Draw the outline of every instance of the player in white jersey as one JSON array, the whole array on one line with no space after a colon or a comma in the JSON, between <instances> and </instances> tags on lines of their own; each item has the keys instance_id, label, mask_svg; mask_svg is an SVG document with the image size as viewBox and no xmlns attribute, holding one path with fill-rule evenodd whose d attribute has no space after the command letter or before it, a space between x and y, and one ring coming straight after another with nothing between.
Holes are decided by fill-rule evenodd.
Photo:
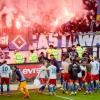
<instances>
[{"instance_id":1,"label":"player in white jersey","mask_svg":"<svg viewBox=\"0 0 100 100\"><path fill-rule=\"evenodd\" d=\"M49 75L48 84L48 88L49 94L52 94L52 87L53 89L53 93L55 96L56 92L56 83L57 73L57 69L55 65L54 67L54 62L52 61L51 60L50 65L48 68Z\"/></svg>"},{"instance_id":2,"label":"player in white jersey","mask_svg":"<svg viewBox=\"0 0 100 100\"><path fill-rule=\"evenodd\" d=\"M42 67L40 69L38 76L40 80L40 83L41 85L39 89L40 93L43 93L46 85L46 81L48 77L46 66L46 63L44 62L41 63L43 64Z\"/></svg>"},{"instance_id":3,"label":"player in white jersey","mask_svg":"<svg viewBox=\"0 0 100 100\"><path fill-rule=\"evenodd\" d=\"M99 69L100 71L99 67L100 65L98 61L97 62L97 57L94 57L93 63L92 61L91 63L92 67L91 70L92 78L93 82L97 83L95 85L95 89L98 90L99 88Z\"/></svg>"},{"instance_id":4,"label":"player in white jersey","mask_svg":"<svg viewBox=\"0 0 100 100\"><path fill-rule=\"evenodd\" d=\"M7 87L7 95L9 96L10 89L10 85L8 84L10 84L10 80L12 77L12 71L9 65L7 65L7 61L4 61L2 65L0 66L0 70L1 84L1 96L3 93L3 84L6 83Z\"/></svg>"},{"instance_id":5,"label":"player in white jersey","mask_svg":"<svg viewBox=\"0 0 100 100\"><path fill-rule=\"evenodd\" d=\"M65 90L67 94L68 92L67 93L68 89L69 76L68 72L69 66L69 64L66 60L66 56L63 55L62 57L61 68L62 68L61 75L63 79L62 90L63 88L63 93L65 93Z\"/></svg>"},{"instance_id":6,"label":"player in white jersey","mask_svg":"<svg viewBox=\"0 0 100 100\"><path fill-rule=\"evenodd\" d=\"M86 66L83 64L87 63L85 61L81 61L80 66L81 71L78 73L79 87L80 85L79 90L82 90L83 86L83 82L84 84L83 80L85 75L86 70Z\"/></svg>"}]
</instances>

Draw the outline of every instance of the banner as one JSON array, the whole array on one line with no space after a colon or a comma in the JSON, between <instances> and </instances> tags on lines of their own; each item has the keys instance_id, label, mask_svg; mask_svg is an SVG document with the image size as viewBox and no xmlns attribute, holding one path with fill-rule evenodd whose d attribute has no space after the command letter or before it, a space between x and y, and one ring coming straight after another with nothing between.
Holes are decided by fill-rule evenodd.
<instances>
[{"instance_id":1,"label":"banner","mask_svg":"<svg viewBox=\"0 0 100 100\"><path fill-rule=\"evenodd\" d=\"M0 36L0 48L7 48L8 46L8 35L4 35Z\"/></svg>"},{"instance_id":2,"label":"banner","mask_svg":"<svg viewBox=\"0 0 100 100\"><path fill-rule=\"evenodd\" d=\"M6 50L10 51L19 50L24 51L28 51L31 46L34 50L41 49L46 49L48 48L50 44L54 45L54 47L59 48L67 47L71 47L72 45L76 45L78 43L82 46L95 46L99 44L100 46L100 35L98 34L91 34L93 33L84 35L69 34L67 33L63 35L59 35L58 33L51 33L47 35L49 36L44 35L46 34L40 33L42 34L29 34L29 36L27 36L27 34L20 35L22 34L20 34L15 36L11 36L14 38L10 39L11 37L9 35L4 37L2 35L0 38L0 44L5 45L7 45L6 48L7 46Z\"/></svg>"},{"instance_id":3,"label":"banner","mask_svg":"<svg viewBox=\"0 0 100 100\"><path fill-rule=\"evenodd\" d=\"M34 80L38 74L40 69L42 65L43 64L37 64L39 63L35 64L27 64L13 65L9 65L13 67L13 66L17 66L21 71L24 75L27 81L29 81L29 82ZM16 79L16 77L15 73L13 73L13 77L12 81L13 83Z\"/></svg>"},{"instance_id":4,"label":"banner","mask_svg":"<svg viewBox=\"0 0 100 100\"><path fill-rule=\"evenodd\" d=\"M100 0L97 0L98 7L97 8L97 18L96 19L99 24L100 22Z\"/></svg>"}]
</instances>

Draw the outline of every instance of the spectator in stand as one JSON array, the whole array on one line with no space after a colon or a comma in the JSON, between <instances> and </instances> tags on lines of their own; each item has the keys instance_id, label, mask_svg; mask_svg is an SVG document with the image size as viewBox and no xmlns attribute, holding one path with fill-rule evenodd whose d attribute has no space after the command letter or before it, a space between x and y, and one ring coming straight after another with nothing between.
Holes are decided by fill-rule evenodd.
<instances>
[{"instance_id":1,"label":"spectator in stand","mask_svg":"<svg viewBox=\"0 0 100 100\"><path fill-rule=\"evenodd\" d=\"M41 63L45 61L46 59L47 61L47 58L44 53L45 52L41 52L38 58L39 63Z\"/></svg>"},{"instance_id":2,"label":"spectator in stand","mask_svg":"<svg viewBox=\"0 0 100 100\"><path fill-rule=\"evenodd\" d=\"M75 45L73 45L69 54L70 56L70 58L74 58L78 57L78 53L76 51Z\"/></svg>"},{"instance_id":3,"label":"spectator in stand","mask_svg":"<svg viewBox=\"0 0 100 100\"><path fill-rule=\"evenodd\" d=\"M83 60L85 58L89 58L90 56L89 50L86 48L84 51L82 57L83 55Z\"/></svg>"}]
</instances>

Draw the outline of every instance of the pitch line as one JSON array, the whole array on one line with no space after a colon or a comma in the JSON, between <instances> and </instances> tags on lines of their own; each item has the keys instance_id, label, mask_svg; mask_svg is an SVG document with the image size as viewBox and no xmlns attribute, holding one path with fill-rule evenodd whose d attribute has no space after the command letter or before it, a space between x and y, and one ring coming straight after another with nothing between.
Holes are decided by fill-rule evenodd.
<instances>
[{"instance_id":1,"label":"pitch line","mask_svg":"<svg viewBox=\"0 0 100 100\"><path fill-rule=\"evenodd\" d=\"M67 100L74 100L74 99L62 96L56 95L54 96L60 98ZM47 95L49 93L44 93Z\"/></svg>"},{"instance_id":2,"label":"pitch line","mask_svg":"<svg viewBox=\"0 0 100 100\"><path fill-rule=\"evenodd\" d=\"M57 97L68 100L74 100L74 99L62 96L56 95L55 96Z\"/></svg>"}]
</instances>

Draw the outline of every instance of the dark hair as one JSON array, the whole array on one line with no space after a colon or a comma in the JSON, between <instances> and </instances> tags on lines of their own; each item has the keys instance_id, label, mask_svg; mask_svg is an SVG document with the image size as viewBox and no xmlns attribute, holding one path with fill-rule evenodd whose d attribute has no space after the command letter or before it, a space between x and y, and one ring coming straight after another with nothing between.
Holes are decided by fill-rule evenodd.
<instances>
[{"instance_id":1,"label":"dark hair","mask_svg":"<svg viewBox=\"0 0 100 100\"><path fill-rule=\"evenodd\" d=\"M44 54L44 52L40 52L40 54Z\"/></svg>"},{"instance_id":2,"label":"dark hair","mask_svg":"<svg viewBox=\"0 0 100 100\"><path fill-rule=\"evenodd\" d=\"M80 46L80 44L77 44L77 46Z\"/></svg>"},{"instance_id":3,"label":"dark hair","mask_svg":"<svg viewBox=\"0 0 100 100\"><path fill-rule=\"evenodd\" d=\"M54 56L52 53L50 56Z\"/></svg>"},{"instance_id":4,"label":"dark hair","mask_svg":"<svg viewBox=\"0 0 100 100\"><path fill-rule=\"evenodd\" d=\"M53 62L51 59L50 64L53 64L54 66L54 60Z\"/></svg>"},{"instance_id":5,"label":"dark hair","mask_svg":"<svg viewBox=\"0 0 100 100\"><path fill-rule=\"evenodd\" d=\"M19 68L16 66L14 66L14 68Z\"/></svg>"},{"instance_id":6,"label":"dark hair","mask_svg":"<svg viewBox=\"0 0 100 100\"><path fill-rule=\"evenodd\" d=\"M35 50L30 50L31 53L35 52L33 51Z\"/></svg>"},{"instance_id":7,"label":"dark hair","mask_svg":"<svg viewBox=\"0 0 100 100\"><path fill-rule=\"evenodd\" d=\"M48 46L53 48L53 45L50 45Z\"/></svg>"},{"instance_id":8,"label":"dark hair","mask_svg":"<svg viewBox=\"0 0 100 100\"><path fill-rule=\"evenodd\" d=\"M2 64L8 63L7 62L5 59Z\"/></svg>"},{"instance_id":9,"label":"dark hair","mask_svg":"<svg viewBox=\"0 0 100 100\"><path fill-rule=\"evenodd\" d=\"M75 45L72 45L72 47L75 47Z\"/></svg>"}]
</instances>

